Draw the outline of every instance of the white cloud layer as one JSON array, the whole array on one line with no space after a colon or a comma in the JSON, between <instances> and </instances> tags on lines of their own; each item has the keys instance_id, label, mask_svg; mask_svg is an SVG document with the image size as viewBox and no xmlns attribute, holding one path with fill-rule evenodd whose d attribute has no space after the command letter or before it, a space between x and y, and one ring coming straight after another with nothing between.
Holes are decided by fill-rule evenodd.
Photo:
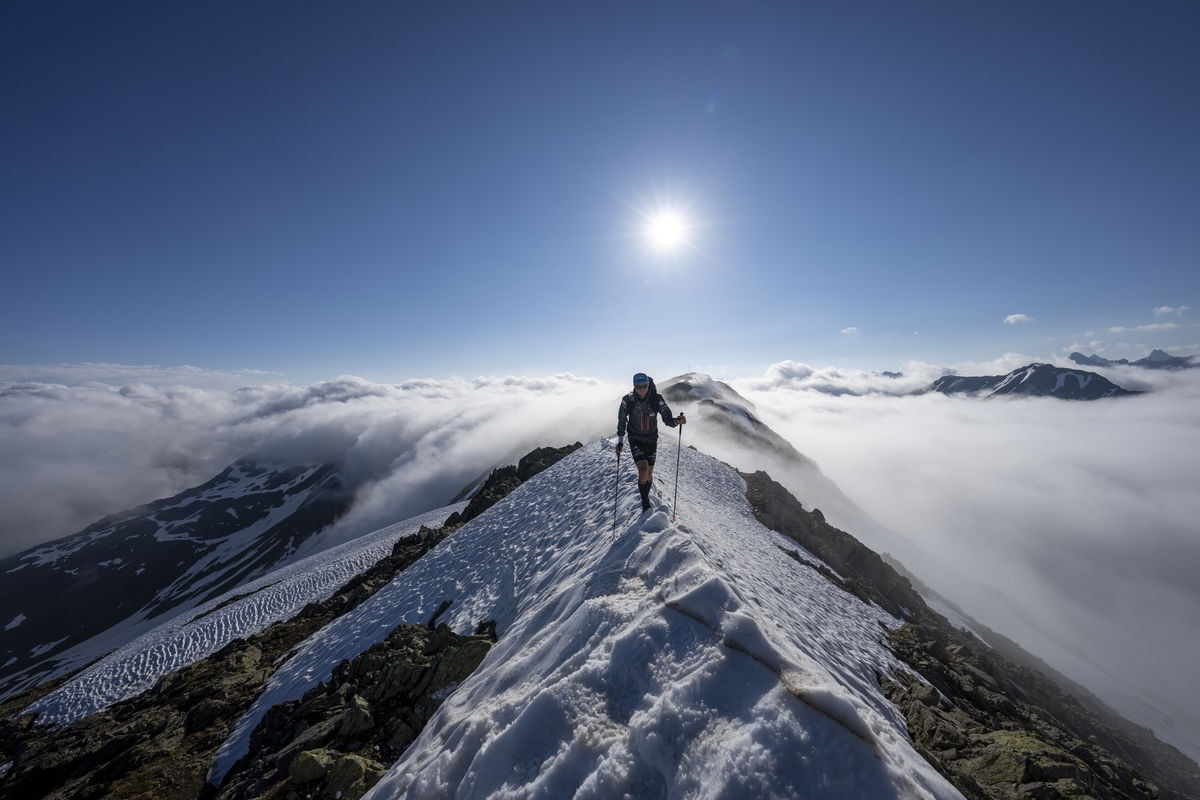
<instances>
[{"instance_id":1,"label":"white cloud layer","mask_svg":"<svg viewBox=\"0 0 1200 800\"><path fill-rule=\"evenodd\" d=\"M1174 743L1189 743L1192 756L1200 757L1200 701L1189 684L1200 657L1200 636L1192 635L1200 618L1200 587L1194 572L1200 561L1200 495L1194 490L1200 457L1200 370L1174 372L1121 368L1102 371L1119 385L1152 391L1144 396L1091 402L1069 402L1046 398L977 400L931 394L903 397L881 391L859 396L829 390L835 372L790 363L760 379L733 383L754 402L765 420L819 465L846 493L879 520L917 542L931 557L907 566L983 622L1014 639ZM880 383L873 375L843 374L843 385L860 390ZM804 376L780 381L780 374Z\"/></svg>"},{"instance_id":2,"label":"white cloud layer","mask_svg":"<svg viewBox=\"0 0 1200 800\"><path fill-rule=\"evenodd\" d=\"M618 396L620 389L571 375L413 381L397 386L348 377L304 387L273 384L228 388L232 374L195 372L197 387L178 384L179 371L136 368L114 371L88 365L73 373L117 379L133 374L150 380L124 384L88 382L74 384L0 381L0 557L79 531L105 515L165 497L209 479L237 458L252 454L287 461L341 461L357 492L354 512L343 522L344 534L360 533L442 504L485 471L526 445L563 444L594 434L597 412L570 414L577 406L594 407L598 398Z\"/></svg>"},{"instance_id":3,"label":"white cloud layer","mask_svg":"<svg viewBox=\"0 0 1200 800\"><path fill-rule=\"evenodd\" d=\"M1005 317L1004 323L1010 325L1025 324L1034 322L1034 320L1031 316L1021 313L1016 314L1012 314Z\"/></svg>"}]
</instances>

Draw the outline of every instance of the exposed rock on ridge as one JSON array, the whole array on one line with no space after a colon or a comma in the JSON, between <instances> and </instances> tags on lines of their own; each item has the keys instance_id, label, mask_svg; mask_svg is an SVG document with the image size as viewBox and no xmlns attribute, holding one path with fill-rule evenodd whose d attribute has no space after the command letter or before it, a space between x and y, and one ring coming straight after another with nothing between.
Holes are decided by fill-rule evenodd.
<instances>
[{"instance_id":1,"label":"exposed rock on ridge","mask_svg":"<svg viewBox=\"0 0 1200 800\"><path fill-rule=\"evenodd\" d=\"M400 625L386 638L355 658L337 665L330 680L310 690L302 699L279 704L269 711L251 737L250 753L230 773L217 797L224 799L335 796L355 800L377 782L425 726L446 696L479 665L496 637L487 633L471 636L456 635L446 626Z\"/></svg>"}]
</instances>

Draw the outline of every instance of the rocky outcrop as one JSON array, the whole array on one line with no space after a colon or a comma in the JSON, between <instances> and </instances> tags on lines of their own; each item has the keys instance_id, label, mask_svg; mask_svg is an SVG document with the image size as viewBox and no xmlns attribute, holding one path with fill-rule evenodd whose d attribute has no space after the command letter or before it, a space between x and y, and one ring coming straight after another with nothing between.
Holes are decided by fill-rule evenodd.
<instances>
[{"instance_id":1,"label":"rocky outcrop","mask_svg":"<svg viewBox=\"0 0 1200 800\"><path fill-rule=\"evenodd\" d=\"M522 457L516 466L509 465L497 468L492 472L482 486L471 498L460 517L451 517L450 522L465 522L475 518L506 496L527 480L581 447L583 443L577 442L573 444L558 448L545 447L536 449Z\"/></svg>"},{"instance_id":2,"label":"rocky outcrop","mask_svg":"<svg viewBox=\"0 0 1200 800\"><path fill-rule=\"evenodd\" d=\"M885 695L903 712L915 745L967 798L997 800L1020 798L1167 798L1177 800L1200 798L1195 765L1180 752L1124 719L1089 695L1078 697L1041 672L991 648L971 634L953 627L943 616L931 610L906 577L850 535L829 525L819 510L806 511L795 497L764 473L743 475L752 509L761 523L795 540L825 564L818 564L797 551L784 550L849 592L888 611L906 623L888 633L890 648L912 670L878 678Z\"/></svg>"},{"instance_id":3,"label":"rocky outcrop","mask_svg":"<svg viewBox=\"0 0 1200 800\"><path fill-rule=\"evenodd\" d=\"M577 450L583 446L580 441L573 444L564 446L559 448L545 447L535 449L520 459L517 466L517 476L522 482L528 480Z\"/></svg>"},{"instance_id":4,"label":"rocky outcrop","mask_svg":"<svg viewBox=\"0 0 1200 800\"><path fill-rule=\"evenodd\" d=\"M1003 660L968 634L941 626L909 625L890 631L889 642L894 652L921 676L901 672L891 677L879 676L884 695L904 713L912 737L920 752L969 797L1002 800L1022 798L1160 798L1160 791L1126 762L1098 743L1100 739L1064 722L1061 710L1080 704L1051 685L1044 677ZM1033 698L1054 696L1050 702L1039 704Z\"/></svg>"},{"instance_id":5,"label":"rocky outcrop","mask_svg":"<svg viewBox=\"0 0 1200 800\"><path fill-rule=\"evenodd\" d=\"M269 798L337 797L356 800L377 782L414 739L448 694L472 673L485 656L494 638L490 635L460 636L444 625L434 629L419 625L401 625L384 641L336 667L330 680L312 689L299 700L285 702L271 709L251 736L250 755L239 762L227 776L217 797L226 800L248 797Z\"/></svg>"}]
</instances>

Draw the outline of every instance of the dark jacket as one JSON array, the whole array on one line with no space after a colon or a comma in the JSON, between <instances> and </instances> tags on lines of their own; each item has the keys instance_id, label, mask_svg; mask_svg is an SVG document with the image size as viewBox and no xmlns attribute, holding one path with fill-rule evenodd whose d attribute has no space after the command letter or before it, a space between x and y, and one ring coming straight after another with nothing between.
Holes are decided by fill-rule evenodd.
<instances>
[{"instance_id":1,"label":"dark jacket","mask_svg":"<svg viewBox=\"0 0 1200 800\"><path fill-rule=\"evenodd\" d=\"M656 415L661 415L663 422L669 427L676 427L677 423L664 398L658 393L654 382L651 378L645 399L639 399L635 390L622 398L618 414L617 436L619 440L628 432L630 439L656 439L658 435Z\"/></svg>"}]
</instances>

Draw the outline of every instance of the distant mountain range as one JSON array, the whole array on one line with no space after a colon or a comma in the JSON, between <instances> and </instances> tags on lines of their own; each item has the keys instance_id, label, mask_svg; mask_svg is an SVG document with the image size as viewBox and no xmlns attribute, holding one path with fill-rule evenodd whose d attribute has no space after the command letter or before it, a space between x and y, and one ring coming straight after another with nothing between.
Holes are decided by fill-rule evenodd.
<instances>
[{"instance_id":1,"label":"distant mountain range","mask_svg":"<svg viewBox=\"0 0 1200 800\"><path fill-rule=\"evenodd\" d=\"M1153 369L1177 369L1195 367L1200 367L1200 358L1193 356L1173 356L1160 349L1154 349L1149 356L1131 362L1126 359L1112 360L1096 355L1086 356L1078 352L1074 352L1068 357L1074 362L1081 365L1099 367L1124 366L1134 366Z\"/></svg>"},{"instance_id":2,"label":"distant mountain range","mask_svg":"<svg viewBox=\"0 0 1200 800\"><path fill-rule=\"evenodd\" d=\"M1127 390L1096 373L1060 367L1048 364L1035 363L1019 368L1003 376L968 376L948 375L938 379L929 388L944 394L969 394L985 397L1010 395L1054 397L1071 400L1095 400L1105 398L1138 394L1139 392Z\"/></svg>"}]
</instances>

